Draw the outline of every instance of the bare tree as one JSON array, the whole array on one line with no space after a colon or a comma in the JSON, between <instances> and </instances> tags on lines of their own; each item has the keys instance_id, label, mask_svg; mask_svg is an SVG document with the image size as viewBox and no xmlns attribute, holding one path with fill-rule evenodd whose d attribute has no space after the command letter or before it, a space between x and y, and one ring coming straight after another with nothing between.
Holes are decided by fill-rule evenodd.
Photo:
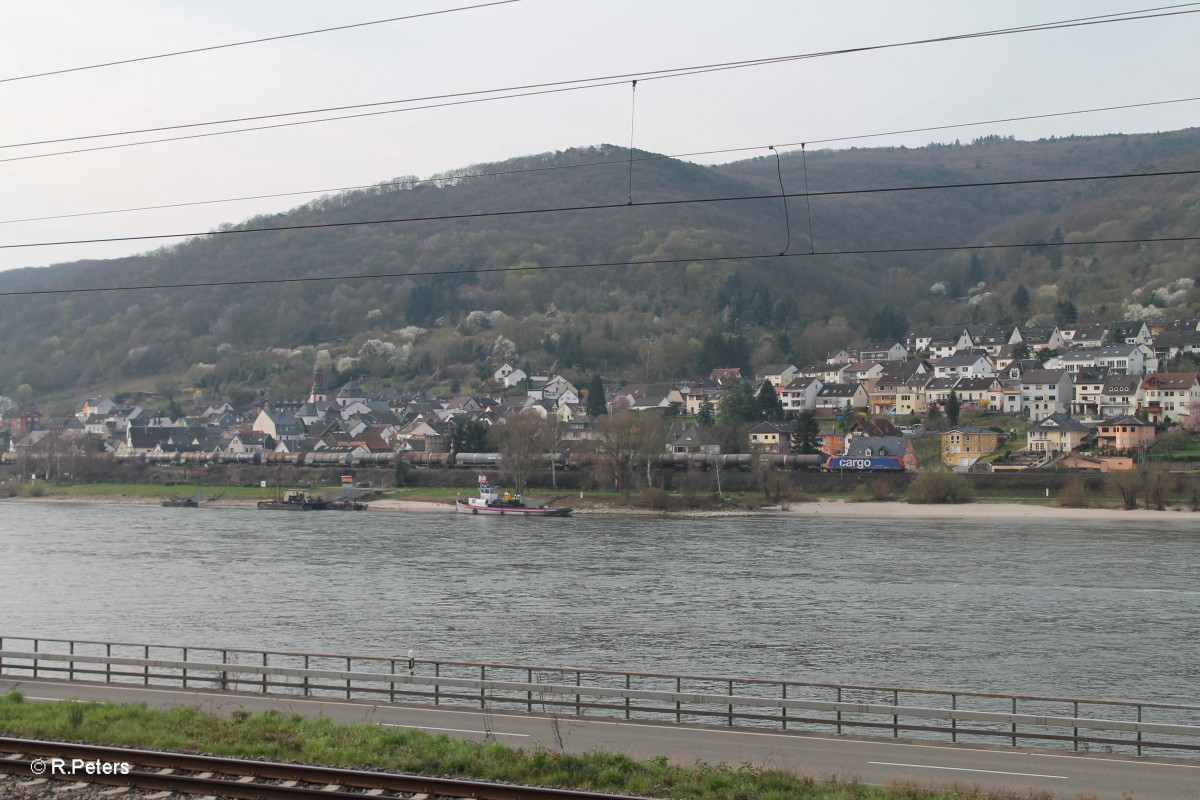
<instances>
[{"instance_id":1,"label":"bare tree","mask_svg":"<svg viewBox=\"0 0 1200 800\"><path fill-rule=\"evenodd\" d=\"M514 413L505 417L492 429L495 434L499 451L502 457L501 472L513 484L513 491L517 494L523 494L536 464L536 458L542 449L540 442L543 422L538 416L532 413Z\"/></svg>"},{"instance_id":2,"label":"bare tree","mask_svg":"<svg viewBox=\"0 0 1200 800\"><path fill-rule=\"evenodd\" d=\"M1141 475L1133 471L1109 472L1109 483L1121 495L1123 506L1126 510L1132 510L1137 508L1138 496L1142 483Z\"/></svg>"},{"instance_id":3,"label":"bare tree","mask_svg":"<svg viewBox=\"0 0 1200 800\"><path fill-rule=\"evenodd\" d=\"M542 422L539 432L539 438L548 456L553 488L557 488L557 472L555 460L562 440L562 426L561 421L555 413L550 413Z\"/></svg>"},{"instance_id":4,"label":"bare tree","mask_svg":"<svg viewBox=\"0 0 1200 800\"><path fill-rule=\"evenodd\" d=\"M655 458L663 453L666 439L666 427L664 421L653 413L639 412L623 412L597 421L598 447L597 477L599 482L606 484L611 483L620 493L627 493L633 488L634 478L644 466L648 486L651 480L651 469Z\"/></svg>"}]
</instances>

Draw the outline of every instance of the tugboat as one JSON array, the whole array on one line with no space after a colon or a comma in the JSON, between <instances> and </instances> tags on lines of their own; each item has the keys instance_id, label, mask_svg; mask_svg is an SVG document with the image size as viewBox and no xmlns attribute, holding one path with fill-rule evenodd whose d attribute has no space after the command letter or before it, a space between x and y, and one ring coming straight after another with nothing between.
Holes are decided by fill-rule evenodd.
<instances>
[{"instance_id":1,"label":"tugboat","mask_svg":"<svg viewBox=\"0 0 1200 800\"><path fill-rule=\"evenodd\" d=\"M281 496L277 494L275 498L268 500L259 500L256 506L260 509L296 511L308 511L327 510L330 504L319 495L315 496L309 495L305 490L289 490Z\"/></svg>"},{"instance_id":2,"label":"tugboat","mask_svg":"<svg viewBox=\"0 0 1200 800\"><path fill-rule=\"evenodd\" d=\"M479 496L469 498L465 501L461 499L456 499L455 508L458 513L477 515L481 514L532 517L564 517L571 515L572 509L568 507L556 507L545 504L535 505L527 505L519 495L513 495L506 491L502 493L500 489L489 484L486 477L481 475L479 479Z\"/></svg>"},{"instance_id":3,"label":"tugboat","mask_svg":"<svg viewBox=\"0 0 1200 800\"><path fill-rule=\"evenodd\" d=\"M320 495L312 495L303 490L294 489L272 499L258 501L256 506L260 509L294 511L363 511L368 508L368 504L357 501L350 497L340 497L332 499L326 499Z\"/></svg>"},{"instance_id":4,"label":"tugboat","mask_svg":"<svg viewBox=\"0 0 1200 800\"><path fill-rule=\"evenodd\" d=\"M166 507L187 508L197 508L202 504L216 500L223 496L221 492L215 495L206 495L198 489L193 495L189 496L174 495L162 501L162 506Z\"/></svg>"}]
</instances>

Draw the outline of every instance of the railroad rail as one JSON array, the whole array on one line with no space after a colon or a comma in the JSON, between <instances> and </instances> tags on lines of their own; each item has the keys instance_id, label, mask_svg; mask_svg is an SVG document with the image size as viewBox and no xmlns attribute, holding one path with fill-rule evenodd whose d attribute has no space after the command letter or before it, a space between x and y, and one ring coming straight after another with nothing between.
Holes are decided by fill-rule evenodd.
<instances>
[{"instance_id":1,"label":"railroad rail","mask_svg":"<svg viewBox=\"0 0 1200 800\"><path fill-rule=\"evenodd\" d=\"M826 683L725 676L685 675L586 668L487 663L417 658L107 642L0 636L0 677L11 680L26 678L220 692L515 711L536 714L764 728L787 731L931 739L951 742L1006 743L1012 746L1067 747L1077 751L1096 749L1121 753L1195 756L1200 750L1200 705L890 686Z\"/></svg>"},{"instance_id":2,"label":"railroad rail","mask_svg":"<svg viewBox=\"0 0 1200 800\"><path fill-rule=\"evenodd\" d=\"M300 800L304 798L410 798L417 794L433 798L478 798L482 800L649 800L645 798L562 788L526 786L473 780L232 758L163 751L87 745L77 743L0 737L0 772L20 777L60 781L65 785L85 783L208 796L270 800ZM72 774L64 767L61 774L53 774L52 759L59 759L69 766L72 761L128 766L128 774Z\"/></svg>"},{"instance_id":3,"label":"railroad rail","mask_svg":"<svg viewBox=\"0 0 1200 800\"><path fill-rule=\"evenodd\" d=\"M368 467L391 468L401 462L409 466L454 469L497 469L503 464L501 453L436 453L414 452L351 453L317 450L300 452L173 452L122 454L109 457L113 463L170 466L193 465L229 465L233 464L308 467ZM665 469L705 469L720 468L749 470L759 463L766 463L777 469L816 470L825 468L827 457L821 454L704 454L669 453L650 456L651 467ZM534 462L544 469L572 470L585 468L597 464L598 457L591 453L536 454ZM50 464L49 457L38 453L22 453L1 451L0 465L22 464L22 472L32 465L45 470ZM847 471L869 469L873 467L845 467Z\"/></svg>"}]
</instances>

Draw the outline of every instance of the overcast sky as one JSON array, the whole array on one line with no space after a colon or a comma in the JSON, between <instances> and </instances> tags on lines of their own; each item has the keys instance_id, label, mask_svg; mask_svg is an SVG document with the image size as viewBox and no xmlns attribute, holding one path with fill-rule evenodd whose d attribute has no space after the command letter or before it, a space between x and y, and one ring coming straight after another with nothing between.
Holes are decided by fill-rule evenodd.
<instances>
[{"instance_id":1,"label":"overcast sky","mask_svg":"<svg viewBox=\"0 0 1200 800\"><path fill-rule=\"evenodd\" d=\"M301 204L310 196L18 223L16 219L370 184L401 175L428 175L475 163L599 143L630 144L631 84L183 141L22 160L16 158L173 135L147 134L33 146L11 145L111 132L887 44L1145 9L1153 4L1107 0L825 0L521 0L504 5L104 68L0 83L0 245L197 231ZM1182 16L881 50L638 83L633 141L639 149L671 154L824 139L903 129L1200 96L1200 13ZM323 0L61 0L40 2L0 2L0 79L475 4L434 0L331 2ZM1200 101L1147 108L905 135L823 146L910 146L994 134L1029 139L1058 135L1172 130L1196 125ZM145 252L176 240L0 250L0 269ZM696 159L711 164L757 155L750 152ZM1171 10L1200 11L1198 3Z\"/></svg>"}]
</instances>

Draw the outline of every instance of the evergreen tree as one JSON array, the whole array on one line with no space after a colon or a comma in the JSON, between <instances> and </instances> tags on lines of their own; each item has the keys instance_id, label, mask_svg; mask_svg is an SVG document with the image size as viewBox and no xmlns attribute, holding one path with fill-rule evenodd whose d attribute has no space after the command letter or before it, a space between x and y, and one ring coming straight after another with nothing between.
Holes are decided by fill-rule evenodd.
<instances>
[{"instance_id":1,"label":"evergreen tree","mask_svg":"<svg viewBox=\"0 0 1200 800\"><path fill-rule=\"evenodd\" d=\"M777 422L783 419L784 412L782 402L770 381L764 380L758 391L757 404L760 416L766 420Z\"/></svg>"},{"instance_id":2,"label":"evergreen tree","mask_svg":"<svg viewBox=\"0 0 1200 800\"><path fill-rule=\"evenodd\" d=\"M705 428L712 427L714 423L714 416L712 404L707 395L701 397L698 411L696 419L698 425Z\"/></svg>"},{"instance_id":3,"label":"evergreen tree","mask_svg":"<svg viewBox=\"0 0 1200 800\"><path fill-rule=\"evenodd\" d=\"M961 407L960 400L956 392L952 389L946 404L946 416L949 423L953 428L958 425Z\"/></svg>"},{"instance_id":4,"label":"evergreen tree","mask_svg":"<svg viewBox=\"0 0 1200 800\"><path fill-rule=\"evenodd\" d=\"M607 411L606 401L603 382L600 375L596 374L592 376L588 388L588 392L586 410L588 415L594 418L598 418L605 415Z\"/></svg>"},{"instance_id":5,"label":"evergreen tree","mask_svg":"<svg viewBox=\"0 0 1200 800\"><path fill-rule=\"evenodd\" d=\"M757 418L757 405L752 394L744 381L729 381L722 390L721 400L717 417L717 425L721 427L732 428Z\"/></svg>"},{"instance_id":6,"label":"evergreen tree","mask_svg":"<svg viewBox=\"0 0 1200 800\"><path fill-rule=\"evenodd\" d=\"M1078 310L1074 303L1069 300L1060 300L1056 302L1055 311L1055 320L1057 325L1062 326L1075 324L1078 320Z\"/></svg>"},{"instance_id":7,"label":"evergreen tree","mask_svg":"<svg viewBox=\"0 0 1200 800\"><path fill-rule=\"evenodd\" d=\"M796 426L791 438L790 447L791 452L795 454L812 454L819 451L819 425L814 412L806 410L799 413L795 418Z\"/></svg>"},{"instance_id":8,"label":"evergreen tree","mask_svg":"<svg viewBox=\"0 0 1200 800\"><path fill-rule=\"evenodd\" d=\"M985 280L984 271L981 260L978 253L972 253L969 265L966 271L966 280L968 285L973 287Z\"/></svg>"},{"instance_id":9,"label":"evergreen tree","mask_svg":"<svg viewBox=\"0 0 1200 800\"><path fill-rule=\"evenodd\" d=\"M1061 267L1063 262L1063 249L1061 246L1064 241L1064 235L1060 228L1056 227L1051 234L1049 238L1049 243L1056 246L1050 247L1048 255L1050 266L1056 269Z\"/></svg>"},{"instance_id":10,"label":"evergreen tree","mask_svg":"<svg viewBox=\"0 0 1200 800\"><path fill-rule=\"evenodd\" d=\"M1022 282L1014 292L1012 299L1012 304L1019 314L1024 316L1029 307L1031 300L1030 294Z\"/></svg>"},{"instance_id":11,"label":"evergreen tree","mask_svg":"<svg viewBox=\"0 0 1200 800\"><path fill-rule=\"evenodd\" d=\"M896 307L889 305L879 309L868 322L867 331L868 338L873 342L880 342L894 340L902 340L909 328L909 322L904 312Z\"/></svg>"}]
</instances>

